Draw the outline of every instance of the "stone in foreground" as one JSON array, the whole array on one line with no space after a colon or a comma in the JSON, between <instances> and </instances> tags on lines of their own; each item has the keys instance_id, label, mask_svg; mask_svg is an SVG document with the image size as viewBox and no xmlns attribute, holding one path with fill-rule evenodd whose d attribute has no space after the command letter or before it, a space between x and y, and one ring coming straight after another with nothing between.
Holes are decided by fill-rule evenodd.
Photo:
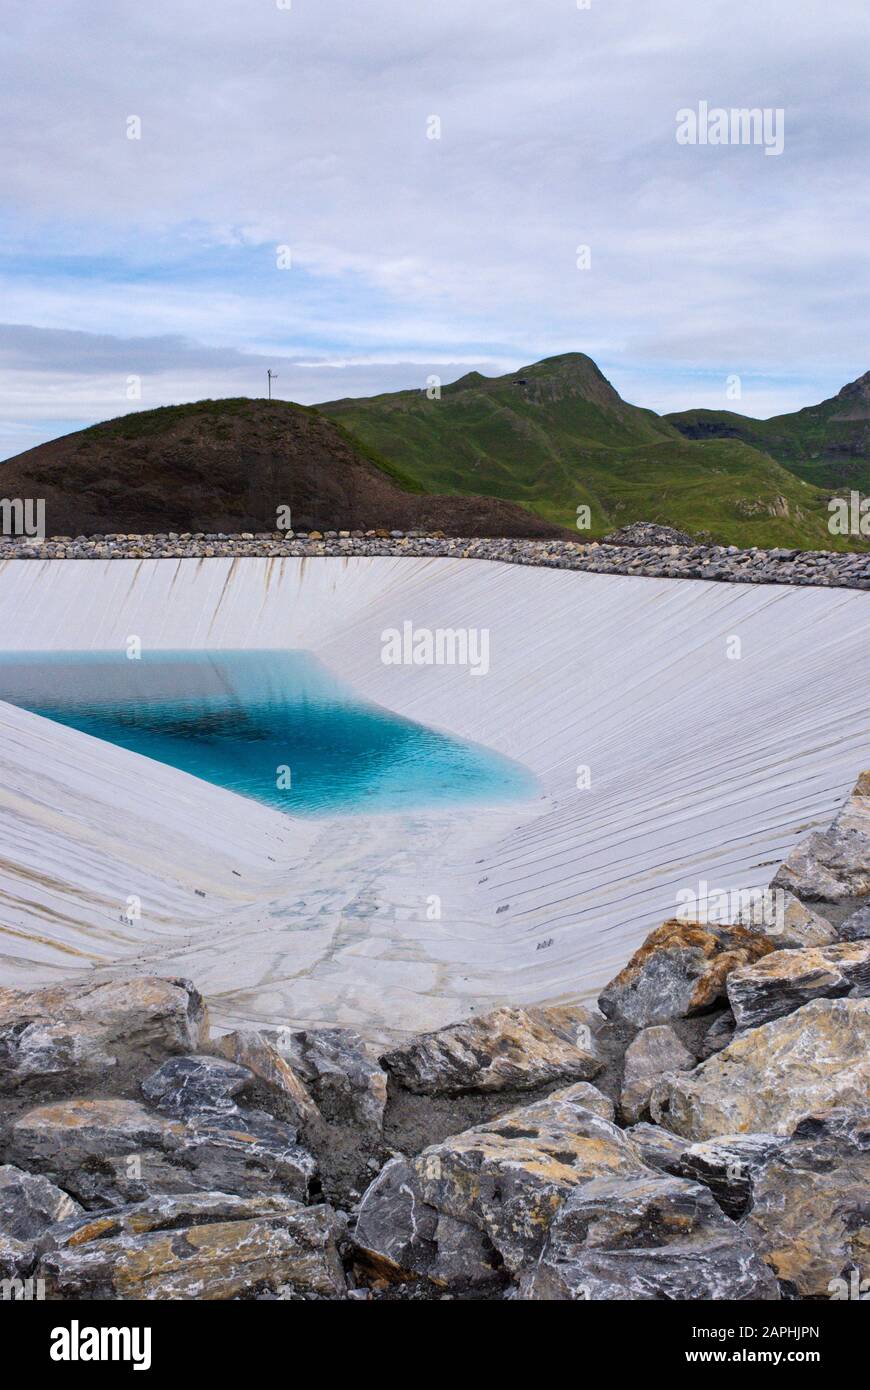
<instances>
[{"instance_id":1,"label":"stone in foreground","mask_svg":"<svg viewBox=\"0 0 870 1390\"><path fill-rule=\"evenodd\" d=\"M605 988L599 998L599 1006L606 1017L640 1028L705 1012L725 997L725 983L731 971L760 959L774 949L773 944L764 937L739 926L709 924L671 919L653 931L635 953L627 965Z\"/></svg>"},{"instance_id":2,"label":"stone in foreground","mask_svg":"<svg viewBox=\"0 0 870 1390\"><path fill-rule=\"evenodd\" d=\"M81 1205L43 1176L24 1171L12 1165L0 1165L0 1277L13 1278L29 1270L35 1260L38 1241L49 1227L82 1212Z\"/></svg>"},{"instance_id":3,"label":"stone in foreground","mask_svg":"<svg viewBox=\"0 0 870 1390\"><path fill-rule=\"evenodd\" d=\"M269 1036L282 1060L302 1079L314 1097L323 1116L331 1122L357 1125L370 1134L381 1135L387 1096L387 1076L378 1064L376 1051L351 1029L326 1028L313 1030L281 1029Z\"/></svg>"},{"instance_id":4,"label":"stone in foreground","mask_svg":"<svg viewBox=\"0 0 870 1390\"><path fill-rule=\"evenodd\" d=\"M780 888L773 919L769 921L766 911L766 902L762 902L759 922L759 913L750 909L738 916L737 921L751 931L762 934L770 940L775 949L800 949L832 943L837 938L834 929L827 919L815 912L791 893Z\"/></svg>"},{"instance_id":5,"label":"stone in foreground","mask_svg":"<svg viewBox=\"0 0 870 1390\"><path fill-rule=\"evenodd\" d=\"M90 1082L119 1086L151 1069L169 1055L197 1050L208 1035L207 1014L202 998L188 980L141 976L127 979L50 986L32 991L0 989L0 1092L24 1089L27 1095L38 1091L40 1099L77 1090Z\"/></svg>"},{"instance_id":6,"label":"stone in foreground","mask_svg":"<svg viewBox=\"0 0 870 1390\"><path fill-rule=\"evenodd\" d=\"M849 942L870 939L870 902L863 905L849 915L842 923L838 931L839 940Z\"/></svg>"},{"instance_id":7,"label":"stone in foreground","mask_svg":"<svg viewBox=\"0 0 870 1390\"><path fill-rule=\"evenodd\" d=\"M252 1071L223 1059L206 1056L181 1056L170 1059L144 1080L141 1089L147 1100L162 1113L178 1116L194 1114L226 1114L238 1111L237 1099L249 1089L254 1080Z\"/></svg>"},{"instance_id":8,"label":"stone in foreground","mask_svg":"<svg viewBox=\"0 0 870 1390\"><path fill-rule=\"evenodd\" d=\"M594 1180L570 1195L555 1217L540 1259L520 1278L517 1297L528 1300L778 1300L777 1282L745 1234L722 1213L705 1186L655 1172L628 1178Z\"/></svg>"},{"instance_id":9,"label":"stone in foreground","mask_svg":"<svg viewBox=\"0 0 870 1390\"><path fill-rule=\"evenodd\" d=\"M654 1091L650 1109L655 1122L694 1141L727 1135L755 1133L789 1134L801 1118L837 1108L863 1106L870 1091L870 999L817 999L792 1013L740 1035L734 1042L690 1073L672 1073Z\"/></svg>"},{"instance_id":10,"label":"stone in foreground","mask_svg":"<svg viewBox=\"0 0 870 1390\"><path fill-rule=\"evenodd\" d=\"M471 1286L489 1282L502 1271L514 1276L538 1256L555 1213L573 1190L597 1176L620 1177L636 1176L647 1171L634 1144L616 1126L583 1106L584 1090L571 1086L529 1106L519 1108L428 1148L413 1160L393 1159L369 1187L361 1203L355 1234L356 1245L378 1271L396 1279L410 1272L455 1286Z\"/></svg>"},{"instance_id":11,"label":"stone in foreground","mask_svg":"<svg viewBox=\"0 0 870 1390\"><path fill-rule=\"evenodd\" d=\"M20 1165L52 1177L88 1208L123 1205L156 1195L208 1190L247 1196L276 1191L303 1200L308 1194L316 1172L313 1158L295 1142L295 1130L259 1112L193 1117L183 1120L150 1112L136 1102L119 1099L79 1099L32 1108L12 1124L8 1148L9 1156Z\"/></svg>"},{"instance_id":12,"label":"stone in foreground","mask_svg":"<svg viewBox=\"0 0 870 1390\"><path fill-rule=\"evenodd\" d=\"M809 1116L797 1126L791 1141L764 1165L752 1180L753 1203L743 1225L791 1297L816 1298L848 1297L851 1284L866 1278L870 1269L870 1108L859 1112L833 1112L821 1117Z\"/></svg>"},{"instance_id":13,"label":"stone in foreground","mask_svg":"<svg viewBox=\"0 0 870 1390\"><path fill-rule=\"evenodd\" d=\"M382 1063L402 1086L416 1093L433 1095L506 1089L528 1089L550 1082L592 1079L604 1066L594 1047L588 1012L582 1008L502 1008L422 1036L381 1056Z\"/></svg>"},{"instance_id":14,"label":"stone in foreground","mask_svg":"<svg viewBox=\"0 0 870 1390\"><path fill-rule=\"evenodd\" d=\"M299 1128L310 1128L316 1130L320 1122L318 1110L304 1083L284 1058L269 1038L253 1030L240 1030L223 1035L214 1041L214 1050L226 1059L248 1069L265 1090L264 1107Z\"/></svg>"},{"instance_id":15,"label":"stone in foreground","mask_svg":"<svg viewBox=\"0 0 870 1390\"><path fill-rule=\"evenodd\" d=\"M865 771L860 776L848 801L827 832L814 833L797 845L776 874L771 886L790 891L803 901L836 903L847 899L865 897L870 891L870 771Z\"/></svg>"},{"instance_id":16,"label":"stone in foreground","mask_svg":"<svg viewBox=\"0 0 870 1390\"><path fill-rule=\"evenodd\" d=\"M751 966L733 972L727 982L729 1000L739 1029L752 1028L789 1013L816 998L825 997L831 998L846 995L855 987L870 985L870 941L857 941L807 949L777 951Z\"/></svg>"},{"instance_id":17,"label":"stone in foreground","mask_svg":"<svg viewBox=\"0 0 870 1390\"><path fill-rule=\"evenodd\" d=\"M626 1050L624 1062L624 1074L620 1102L622 1118L627 1125L639 1121L648 1108L651 1093L664 1074L674 1070L691 1070L695 1065L696 1060L668 1025L654 1025L639 1032Z\"/></svg>"},{"instance_id":18,"label":"stone in foreground","mask_svg":"<svg viewBox=\"0 0 870 1390\"><path fill-rule=\"evenodd\" d=\"M343 1228L338 1216L327 1206L305 1207L283 1196L234 1197L217 1192L163 1197L88 1219L67 1222L43 1257L38 1270L49 1298L140 1300L175 1299L220 1300L252 1295L267 1290L280 1294L289 1288L297 1296L341 1297L347 1289L337 1245Z\"/></svg>"}]
</instances>

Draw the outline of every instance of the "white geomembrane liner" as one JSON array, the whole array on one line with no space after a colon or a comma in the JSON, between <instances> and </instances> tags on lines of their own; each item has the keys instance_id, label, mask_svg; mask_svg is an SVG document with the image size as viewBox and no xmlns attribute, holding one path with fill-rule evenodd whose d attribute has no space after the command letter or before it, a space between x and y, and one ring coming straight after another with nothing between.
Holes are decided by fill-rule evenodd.
<instances>
[{"instance_id":1,"label":"white geomembrane liner","mask_svg":"<svg viewBox=\"0 0 870 1390\"><path fill-rule=\"evenodd\" d=\"M593 996L653 926L674 913L680 889L764 887L797 839L829 822L870 757L870 596L858 591L605 576L468 559L328 558L6 562L0 565L0 650L109 649L138 635L145 649L300 648L313 652L363 696L424 723L492 747L530 766L541 782L541 795L519 805L302 821L8 705L0 703L0 983L29 986L99 965L189 975L206 994L218 1026L337 1023L379 1038L438 1026L494 1004ZM460 666L386 666L381 661L381 633L409 621L417 628L488 628L491 669L479 678ZM578 767L589 767L591 786L578 790Z\"/></svg>"}]
</instances>

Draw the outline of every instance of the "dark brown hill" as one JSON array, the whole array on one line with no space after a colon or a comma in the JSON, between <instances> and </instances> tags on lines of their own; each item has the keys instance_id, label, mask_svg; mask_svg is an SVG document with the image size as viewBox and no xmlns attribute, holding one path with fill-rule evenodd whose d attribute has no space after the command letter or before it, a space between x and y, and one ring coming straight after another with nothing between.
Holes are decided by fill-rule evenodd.
<instances>
[{"instance_id":1,"label":"dark brown hill","mask_svg":"<svg viewBox=\"0 0 870 1390\"><path fill-rule=\"evenodd\" d=\"M412 480L358 442L350 433L315 410L284 402L240 399L201 402L133 413L51 441L0 464L0 493L7 498L44 498L46 505L46 532L51 535L120 533L276 531L279 507L290 507L293 529L422 529L469 536L541 537L564 535L560 528L510 502L488 497L428 495Z\"/></svg>"}]
</instances>

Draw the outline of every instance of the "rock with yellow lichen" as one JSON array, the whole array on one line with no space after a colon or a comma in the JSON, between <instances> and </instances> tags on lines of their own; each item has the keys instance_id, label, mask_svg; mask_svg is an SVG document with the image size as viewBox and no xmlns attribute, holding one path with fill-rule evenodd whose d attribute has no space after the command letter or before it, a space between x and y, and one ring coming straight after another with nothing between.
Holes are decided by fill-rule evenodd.
<instances>
[{"instance_id":1,"label":"rock with yellow lichen","mask_svg":"<svg viewBox=\"0 0 870 1390\"><path fill-rule=\"evenodd\" d=\"M841 1107L864 1107L870 1094L870 1000L859 998L817 999L794 1012L746 1032L692 1072L671 1073L663 1078L652 1094L651 1111L654 1121L693 1141L724 1135L757 1132L788 1134L802 1117Z\"/></svg>"},{"instance_id":2,"label":"rock with yellow lichen","mask_svg":"<svg viewBox=\"0 0 870 1390\"><path fill-rule=\"evenodd\" d=\"M156 1194L211 1190L243 1196L275 1191L303 1200L308 1195L317 1169L312 1156L297 1143L294 1129L259 1112L195 1115L185 1119L162 1116L129 1099L69 1099L30 1109L13 1120L6 1148L7 1158L24 1168L48 1175L87 1207L112 1206L142 1200Z\"/></svg>"},{"instance_id":3,"label":"rock with yellow lichen","mask_svg":"<svg viewBox=\"0 0 870 1390\"><path fill-rule=\"evenodd\" d=\"M171 1054L195 1051L205 1043L209 1031L204 1001L189 980L142 976L123 979L100 979L78 984L52 985L30 991L0 989L0 1092L38 1093L41 1098L69 1093L97 1080L104 1086L123 1086Z\"/></svg>"},{"instance_id":4,"label":"rock with yellow lichen","mask_svg":"<svg viewBox=\"0 0 870 1390\"><path fill-rule=\"evenodd\" d=\"M745 1233L752 1239L790 1297L811 1298L848 1298L853 1284L860 1285L870 1269L870 1107L858 1112L834 1111L822 1116L808 1116L798 1125L790 1141L752 1176L752 1207L742 1223ZM870 1287L865 1286L863 1296L870 1296Z\"/></svg>"},{"instance_id":5,"label":"rock with yellow lichen","mask_svg":"<svg viewBox=\"0 0 870 1390\"><path fill-rule=\"evenodd\" d=\"M282 1195L239 1197L218 1192L154 1198L111 1213L66 1221L46 1234L37 1271L49 1299L157 1300L162 1299L223 1300L269 1292L299 1297L341 1298L347 1288L338 1243L344 1230L342 1220L326 1205L306 1207Z\"/></svg>"},{"instance_id":6,"label":"rock with yellow lichen","mask_svg":"<svg viewBox=\"0 0 870 1390\"><path fill-rule=\"evenodd\" d=\"M773 887L787 890L805 902L836 902L870 895L870 771L865 771L860 776L848 800L827 831L813 833L794 848L773 879Z\"/></svg>"},{"instance_id":7,"label":"rock with yellow lichen","mask_svg":"<svg viewBox=\"0 0 870 1390\"><path fill-rule=\"evenodd\" d=\"M433 1145L411 1160L398 1159L387 1165L362 1198L354 1238L364 1260L367 1256L380 1271L399 1278L404 1271L455 1284L482 1284L504 1272L513 1276L541 1252L551 1221L571 1191L594 1177L632 1176L646 1171L637 1149L621 1130L588 1107L586 1085L567 1088Z\"/></svg>"},{"instance_id":8,"label":"rock with yellow lichen","mask_svg":"<svg viewBox=\"0 0 870 1390\"><path fill-rule=\"evenodd\" d=\"M728 996L738 1029L752 1028L789 1013L816 998L842 996L870 986L870 939L851 943L840 943L807 949L777 951L752 965L733 971L727 982Z\"/></svg>"},{"instance_id":9,"label":"rock with yellow lichen","mask_svg":"<svg viewBox=\"0 0 870 1390\"><path fill-rule=\"evenodd\" d=\"M648 1172L634 1177L596 1179L572 1191L554 1218L543 1251L520 1278L516 1297L525 1300L566 1301L639 1300L777 1300L780 1296L778 1284L747 1235L721 1211L708 1190L700 1184L664 1174Z\"/></svg>"},{"instance_id":10,"label":"rock with yellow lichen","mask_svg":"<svg viewBox=\"0 0 870 1390\"><path fill-rule=\"evenodd\" d=\"M705 1013L725 997L727 978L734 969L755 962L775 948L765 937L740 926L693 922L671 919L650 934L625 967L605 988L599 997L599 1007L608 1018L638 1028Z\"/></svg>"},{"instance_id":11,"label":"rock with yellow lichen","mask_svg":"<svg viewBox=\"0 0 870 1390\"><path fill-rule=\"evenodd\" d=\"M14 1278L30 1272L36 1256L37 1243L46 1228L81 1213L82 1209L78 1203L45 1177L27 1172L9 1164L0 1166L0 1278Z\"/></svg>"},{"instance_id":12,"label":"rock with yellow lichen","mask_svg":"<svg viewBox=\"0 0 870 1390\"><path fill-rule=\"evenodd\" d=\"M419 1037L382 1055L381 1061L396 1081L410 1091L432 1095L507 1089L528 1089L550 1082L592 1079L604 1065L595 1048L591 1014L584 1007L555 1007L547 1008L501 1008Z\"/></svg>"}]
</instances>

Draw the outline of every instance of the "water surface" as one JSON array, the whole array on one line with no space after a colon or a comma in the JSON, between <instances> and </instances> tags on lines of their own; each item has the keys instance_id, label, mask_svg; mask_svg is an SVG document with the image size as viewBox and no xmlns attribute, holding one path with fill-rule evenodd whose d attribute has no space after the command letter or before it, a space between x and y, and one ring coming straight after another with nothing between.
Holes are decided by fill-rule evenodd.
<instances>
[{"instance_id":1,"label":"water surface","mask_svg":"<svg viewBox=\"0 0 870 1390\"><path fill-rule=\"evenodd\" d=\"M210 652L158 651L130 660L124 652L0 653L0 699L283 810L299 814L382 812L458 803L487 803L529 798L538 788L529 769L482 746L466 742L398 716L361 698L312 655L303 651Z\"/></svg>"}]
</instances>

